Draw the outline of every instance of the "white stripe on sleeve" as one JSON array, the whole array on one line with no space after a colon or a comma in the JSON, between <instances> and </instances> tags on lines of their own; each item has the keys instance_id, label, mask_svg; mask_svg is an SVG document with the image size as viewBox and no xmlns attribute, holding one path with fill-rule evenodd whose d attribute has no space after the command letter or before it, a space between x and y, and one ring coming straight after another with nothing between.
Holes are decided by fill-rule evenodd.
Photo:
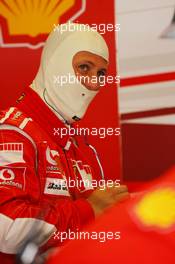
<instances>
[{"instance_id":1,"label":"white stripe on sleeve","mask_svg":"<svg viewBox=\"0 0 175 264\"><path fill-rule=\"evenodd\" d=\"M31 237L36 234L37 243L40 245L44 244L52 235L56 230L55 226L46 222L42 220L31 218L17 218L14 220L6 216L7 215L0 214L0 251L7 254L16 254L20 248L25 242L25 241ZM38 230L38 235L37 233Z\"/></svg>"}]
</instances>

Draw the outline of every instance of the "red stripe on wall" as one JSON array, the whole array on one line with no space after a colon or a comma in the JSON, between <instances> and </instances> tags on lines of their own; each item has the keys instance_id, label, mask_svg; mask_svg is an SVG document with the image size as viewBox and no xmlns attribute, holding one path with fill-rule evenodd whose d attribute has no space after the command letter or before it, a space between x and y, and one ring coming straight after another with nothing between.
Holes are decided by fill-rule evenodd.
<instances>
[{"instance_id":1,"label":"red stripe on wall","mask_svg":"<svg viewBox=\"0 0 175 264\"><path fill-rule=\"evenodd\" d=\"M131 86L145 84L160 82L163 82L175 80L175 72L168 72L170 73L155 74L151 75L141 76L125 78L121 79L120 86L121 88L127 86Z\"/></svg>"},{"instance_id":2,"label":"red stripe on wall","mask_svg":"<svg viewBox=\"0 0 175 264\"><path fill-rule=\"evenodd\" d=\"M123 114L121 116L121 120L123 121L125 120L138 119L146 117L150 117L166 115L173 114L175 114L175 107L171 107L173 108L165 108L152 110L136 112Z\"/></svg>"}]
</instances>

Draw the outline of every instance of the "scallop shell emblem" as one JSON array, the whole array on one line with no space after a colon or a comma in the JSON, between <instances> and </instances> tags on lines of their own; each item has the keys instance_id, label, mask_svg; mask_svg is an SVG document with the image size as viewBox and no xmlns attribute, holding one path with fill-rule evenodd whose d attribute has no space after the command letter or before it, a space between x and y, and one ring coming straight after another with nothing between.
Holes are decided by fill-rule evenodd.
<instances>
[{"instance_id":1,"label":"scallop shell emblem","mask_svg":"<svg viewBox=\"0 0 175 264\"><path fill-rule=\"evenodd\" d=\"M11 35L28 35L32 37L35 37L40 34L48 34L53 28L54 23L59 24L59 18L75 4L75 0L49 0L51 1L45 0L4 0L0 2L0 15L6 19L7 21L10 36Z\"/></svg>"},{"instance_id":2,"label":"scallop shell emblem","mask_svg":"<svg viewBox=\"0 0 175 264\"><path fill-rule=\"evenodd\" d=\"M135 213L140 223L146 227L152 229L167 230L173 228L175 228L175 189L171 187L162 187L158 189L146 194L141 200L135 207Z\"/></svg>"}]
</instances>

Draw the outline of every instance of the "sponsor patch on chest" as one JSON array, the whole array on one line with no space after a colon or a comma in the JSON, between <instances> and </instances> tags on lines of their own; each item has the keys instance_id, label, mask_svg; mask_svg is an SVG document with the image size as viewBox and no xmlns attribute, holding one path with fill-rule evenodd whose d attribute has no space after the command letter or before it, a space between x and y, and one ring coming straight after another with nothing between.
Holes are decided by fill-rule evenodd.
<instances>
[{"instance_id":1,"label":"sponsor patch on chest","mask_svg":"<svg viewBox=\"0 0 175 264\"><path fill-rule=\"evenodd\" d=\"M24 167L10 167L0 166L0 187L16 187L14 188L25 190L25 180L26 168Z\"/></svg>"},{"instance_id":2,"label":"sponsor patch on chest","mask_svg":"<svg viewBox=\"0 0 175 264\"><path fill-rule=\"evenodd\" d=\"M70 196L67 185L67 181L64 179L50 178L46 178L46 182L44 192L46 194L57 195L66 196Z\"/></svg>"}]
</instances>

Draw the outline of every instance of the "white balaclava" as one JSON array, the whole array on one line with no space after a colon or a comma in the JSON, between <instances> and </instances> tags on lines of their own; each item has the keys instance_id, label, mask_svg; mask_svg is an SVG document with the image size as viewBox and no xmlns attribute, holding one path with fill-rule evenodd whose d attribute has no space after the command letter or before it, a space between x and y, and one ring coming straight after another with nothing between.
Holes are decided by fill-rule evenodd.
<instances>
[{"instance_id":1,"label":"white balaclava","mask_svg":"<svg viewBox=\"0 0 175 264\"><path fill-rule=\"evenodd\" d=\"M43 49L40 67L35 79L32 84L32 88L40 95L42 99L45 97L49 105L58 113L63 117L63 119L70 123L83 117L90 103L98 92L89 90L82 84L82 83L76 80L76 82L67 82L61 85L61 82L55 81L58 76L73 76L76 78L72 64L72 61L75 54L81 51L87 51L100 56L108 61L109 57L108 48L104 39L97 31L89 30L89 27L81 24L74 24L74 30L70 30L67 24L63 24L56 28L58 29L52 31L47 40ZM61 33L60 27L64 28L67 25L67 30Z\"/></svg>"}]
</instances>

